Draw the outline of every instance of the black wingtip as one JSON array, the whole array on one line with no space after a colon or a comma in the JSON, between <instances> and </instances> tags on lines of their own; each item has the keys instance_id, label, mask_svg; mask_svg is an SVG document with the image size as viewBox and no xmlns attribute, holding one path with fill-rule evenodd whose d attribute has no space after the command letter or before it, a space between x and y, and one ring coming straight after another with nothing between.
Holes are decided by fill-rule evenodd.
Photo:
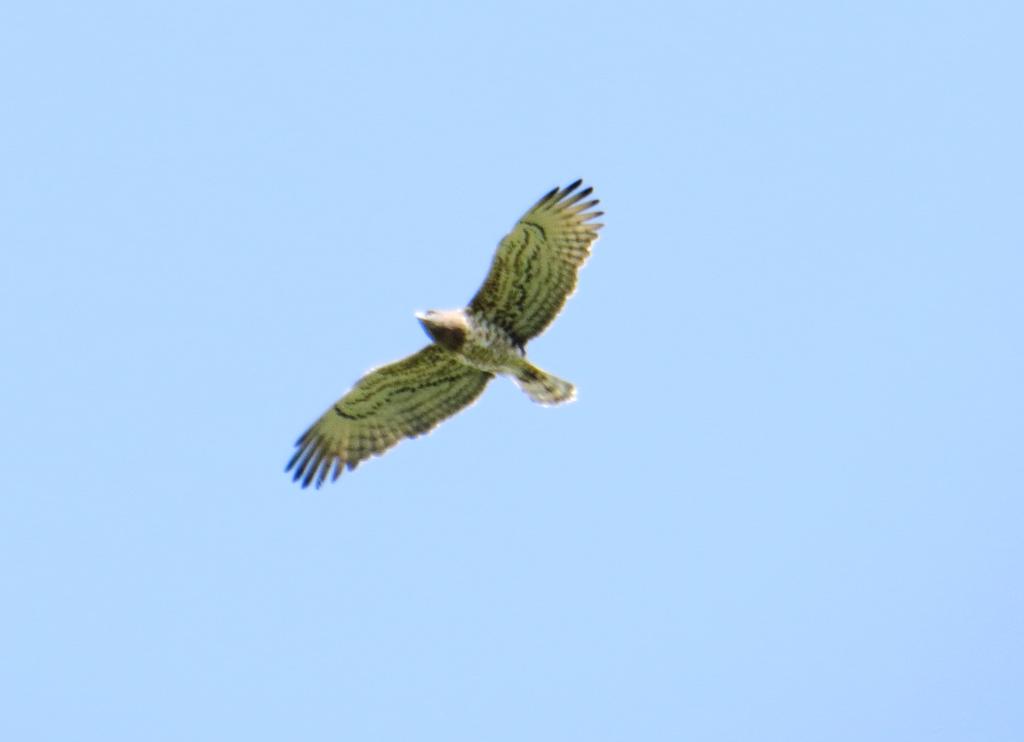
<instances>
[{"instance_id":1,"label":"black wingtip","mask_svg":"<svg viewBox=\"0 0 1024 742\"><path fill-rule=\"evenodd\" d=\"M303 468L305 472L303 483L304 488L309 486L317 476L323 462L328 455L325 449L321 448L312 457L303 463Z\"/></svg>"}]
</instances>

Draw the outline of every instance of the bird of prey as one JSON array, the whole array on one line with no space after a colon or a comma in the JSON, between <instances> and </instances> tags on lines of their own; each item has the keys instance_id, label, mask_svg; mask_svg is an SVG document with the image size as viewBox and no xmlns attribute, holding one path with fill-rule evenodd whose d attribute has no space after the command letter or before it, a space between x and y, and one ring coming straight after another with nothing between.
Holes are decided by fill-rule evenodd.
<instances>
[{"instance_id":1,"label":"bird of prey","mask_svg":"<svg viewBox=\"0 0 1024 742\"><path fill-rule=\"evenodd\" d=\"M525 345L552 322L576 287L577 275L603 225L592 221L604 213L592 210L599 200L589 198L593 188L579 189L580 179L568 186L551 190L526 212L499 245L483 285L465 308L415 314L432 343L403 360L370 371L297 440L297 449L285 470L294 470L293 480L320 487L329 475L334 481L345 468L352 469L370 456L383 453L405 437L412 438L432 430L438 423L473 403L496 373L510 376L533 401L548 406L573 400L576 392L572 384L532 365L526 358Z\"/></svg>"}]
</instances>

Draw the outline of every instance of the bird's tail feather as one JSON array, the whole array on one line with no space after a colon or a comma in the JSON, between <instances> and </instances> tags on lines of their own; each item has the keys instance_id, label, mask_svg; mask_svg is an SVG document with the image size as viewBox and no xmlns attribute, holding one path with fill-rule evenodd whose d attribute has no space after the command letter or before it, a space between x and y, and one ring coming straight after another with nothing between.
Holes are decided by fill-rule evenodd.
<instances>
[{"instance_id":1,"label":"bird's tail feather","mask_svg":"<svg viewBox=\"0 0 1024 742\"><path fill-rule=\"evenodd\" d=\"M515 373L513 377L522 390L535 402L545 405L554 405L575 400L575 387L571 383L546 372L523 360L522 366Z\"/></svg>"}]
</instances>

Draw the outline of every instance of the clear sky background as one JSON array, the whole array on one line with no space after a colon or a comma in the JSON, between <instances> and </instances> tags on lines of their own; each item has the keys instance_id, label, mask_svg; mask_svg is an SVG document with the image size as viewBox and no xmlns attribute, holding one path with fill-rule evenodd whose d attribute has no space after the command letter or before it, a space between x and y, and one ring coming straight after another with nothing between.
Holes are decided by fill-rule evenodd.
<instances>
[{"instance_id":1,"label":"clear sky background","mask_svg":"<svg viewBox=\"0 0 1024 742\"><path fill-rule=\"evenodd\" d=\"M863 3L38 3L9 3L0 14L0 339L0 491L0 737L6 740L780 740L1024 740L1024 354L1022 12L1016 3L873 2ZM302 491L282 472L296 437L368 368L407 355L427 342L412 312L465 303L482 280L498 240L541 194L581 176L597 189L607 225L565 313L529 350L536 363L578 384L576 404L543 409L501 379L469 411L319 491Z\"/></svg>"}]
</instances>

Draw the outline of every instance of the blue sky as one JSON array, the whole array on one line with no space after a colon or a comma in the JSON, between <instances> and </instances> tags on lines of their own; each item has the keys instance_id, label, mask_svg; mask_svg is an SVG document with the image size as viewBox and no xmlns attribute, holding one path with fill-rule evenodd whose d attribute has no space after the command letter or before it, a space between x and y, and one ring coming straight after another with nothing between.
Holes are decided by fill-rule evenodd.
<instances>
[{"instance_id":1,"label":"blue sky","mask_svg":"<svg viewBox=\"0 0 1024 742\"><path fill-rule=\"evenodd\" d=\"M1022 283L1022 12L1015 3L42 3L6 7L0 20L0 169L2 474L0 734L10 740L988 740L1024 738ZM501 379L467 412L317 492L299 490L282 471L296 436L368 368L407 355L426 342L412 312L466 302L482 280L497 241L540 194L581 176L597 189L607 224L565 313L529 350L535 362L578 385L575 405L542 409Z\"/></svg>"}]
</instances>

